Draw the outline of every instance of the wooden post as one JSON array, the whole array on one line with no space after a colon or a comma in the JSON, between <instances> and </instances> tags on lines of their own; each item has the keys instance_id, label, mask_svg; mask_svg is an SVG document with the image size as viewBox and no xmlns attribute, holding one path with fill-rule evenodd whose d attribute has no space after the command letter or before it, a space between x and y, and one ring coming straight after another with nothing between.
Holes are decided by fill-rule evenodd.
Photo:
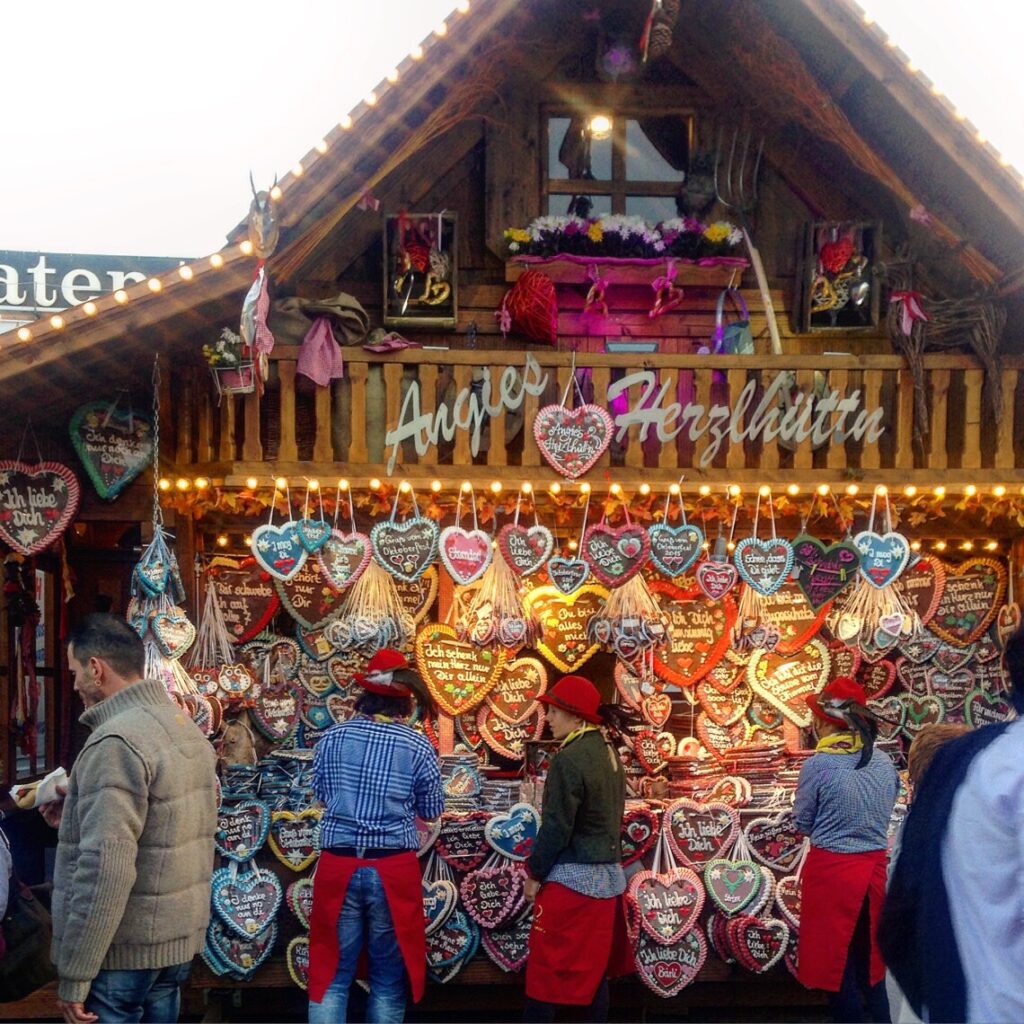
<instances>
[{"instance_id":1,"label":"wooden post","mask_svg":"<svg viewBox=\"0 0 1024 1024\"><path fill-rule=\"evenodd\" d=\"M332 393L330 383L322 387L318 386L315 393L315 437L312 457L314 462L334 462L332 435L331 398Z\"/></svg>"},{"instance_id":2,"label":"wooden post","mask_svg":"<svg viewBox=\"0 0 1024 1024\"><path fill-rule=\"evenodd\" d=\"M470 448L470 432L465 430L457 430L454 441L453 466L468 466L472 464L472 458ZM456 395L464 391L468 392L472 384L473 368L468 365L457 365L454 370Z\"/></svg>"},{"instance_id":3,"label":"wooden post","mask_svg":"<svg viewBox=\"0 0 1024 1024\"><path fill-rule=\"evenodd\" d=\"M489 418L489 441L487 465L504 468L507 464L507 458L505 420L506 414L502 412L495 417ZM492 393L498 385L505 368L498 366L489 367Z\"/></svg>"},{"instance_id":4,"label":"wooden post","mask_svg":"<svg viewBox=\"0 0 1024 1024\"><path fill-rule=\"evenodd\" d=\"M826 467L831 470L841 470L846 468L847 460L845 441L840 443L834 435L830 441L826 456ZM837 392L840 398L845 398L848 384L848 372L844 370L830 370L828 383L831 390Z\"/></svg>"},{"instance_id":5,"label":"wooden post","mask_svg":"<svg viewBox=\"0 0 1024 1024\"><path fill-rule=\"evenodd\" d=\"M928 461L930 469L946 469L948 465L947 431L948 395L950 380L950 371L945 369L929 370L932 400L929 434L929 448Z\"/></svg>"},{"instance_id":6,"label":"wooden post","mask_svg":"<svg viewBox=\"0 0 1024 1024\"><path fill-rule=\"evenodd\" d=\"M363 362L348 363L351 380L351 442L347 460L353 465L363 465L367 463L366 419L367 402L367 364Z\"/></svg>"},{"instance_id":7,"label":"wooden post","mask_svg":"<svg viewBox=\"0 0 1024 1024\"><path fill-rule=\"evenodd\" d=\"M229 393L221 395L220 422L219 459L223 462L233 462L236 458L235 413L235 395Z\"/></svg>"},{"instance_id":8,"label":"wooden post","mask_svg":"<svg viewBox=\"0 0 1024 1024\"><path fill-rule=\"evenodd\" d=\"M608 390L610 383L610 367L595 367L592 371L593 399L594 403L604 409L608 409ZM610 449L605 449L595 466L604 468L611 465Z\"/></svg>"},{"instance_id":9,"label":"wooden post","mask_svg":"<svg viewBox=\"0 0 1024 1024\"><path fill-rule=\"evenodd\" d=\"M961 467L965 469L981 468L981 449L980 444L981 428L983 371L979 369L965 370L964 435L964 446Z\"/></svg>"},{"instance_id":10,"label":"wooden post","mask_svg":"<svg viewBox=\"0 0 1024 1024\"><path fill-rule=\"evenodd\" d=\"M181 369L175 390L176 394L173 410L176 429L176 436L175 463L184 467L193 461L191 444L193 413L195 398L195 385L193 367L187 366Z\"/></svg>"},{"instance_id":11,"label":"wooden post","mask_svg":"<svg viewBox=\"0 0 1024 1024\"><path fill-rule=\"evenodd\" d=\"M914 415L915 393L912 375L907 369L898 372L897 395L897 445L894 465L899 469L912 469L914 465Z\"/></svg>"},{"instance_id":12,"label":"wooden post","mask_svg":"<svg viewBox=\"0 0 1024 1024\"><path fill-rule=\"evenodd\" d=\"M1002 393L1002 421L995 425L997 433L997 444L995 456L995 469L1012 469L1015 464L1014 442L1015 438L1015 398L1019 371L1007 369L1002 372L1000 384Z\"/></svg>"},{"instance_id":13,"label":"wooden post","mask_svg":"<svg viewBox=\"0 0 1024 1024\"><path fill-rule=\"evenodd\" d=\"M298 460L295 417L295 387L296 363L291 360L281 360L278 365L279 371L279 441L278 460L282 462L294 462Z\"/></svg>"},{"instance_id":14,"label":"wooden post","mask_svg":"<svg viewBox=\"0 0 1024 1024\"><path fill-rule=\"evenodd\" d=\"M805 403L813 404L816 400L814 396L815 370L802 370L797 372L797 392L802 395L801 406ZM799 443L794 452L793 465L795 469L811 469L813 465L813 440L809 438ZM813 414L809 422L813 424L814 419Z\"/></svg>"},{"instance_id":15,"label":"wooden post","mask_svg":"<svg viewBox=\"0 0 1024 1024\"><path fill-rule=\"evenodd\" d=\"M883 380L883 371L870 369L864 372L864 408L873 410L881 406L881 395ZM880 468L880 449L877 443L869 444L865 441L861 458L861 466L865 469L875 469Z\"/></svg>"},{"instance_id":16,"label":"wooden post","mask_svg":"<svg viewBox=\"0 0 1024 1024\"><path fill-rule=\"evenodd\" d=\"M738 369L727 370L728 394L728 399L730 407L734 408L747 384L747 371ZM746 455L743 442L734 442L730 436L728 442L726 465L727 469L741 470L746 467Z\"/></svg>"},{"instance_id":17,"label":"wooden post","mask_svg":"<svg viewBox=\"0 0 1024 1024\"><path fill-rule=\"evenodd\" d=\"M438 369L435 364L421 364L418 368L418 376L420 391L420 404L421 412L432 414L436 408L437 394ZM418 457L419 464L436 465L438 457L436 445L429 444L425 455Z\"/></svg>"}]
</instances>

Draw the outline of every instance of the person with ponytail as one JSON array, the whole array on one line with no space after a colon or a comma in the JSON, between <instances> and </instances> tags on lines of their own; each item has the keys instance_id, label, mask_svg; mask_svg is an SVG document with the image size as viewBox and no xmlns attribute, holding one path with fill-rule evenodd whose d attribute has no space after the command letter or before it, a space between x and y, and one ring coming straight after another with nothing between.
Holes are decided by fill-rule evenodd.
<instances>
[{"instance_id":1,"label":"person with ponytail","mask_svg":"<svg viewBox=\"0 0 1024 1024\"><path fill-rule=\"evenodd\" d=\"M803 869L798 977L803 986L826 991L835 1021L890 1021L884 981L885 967L875 938L885 892L889 822L898 792L898 775L890 759L875 747L877 720L868 708L864 688L847 676L832 680L821 693L808 696L807 703L814 715L817 749L802 767L792 813L796 826L810 837L811 846Z\"/></svg>"},{"instance_id":2,"label":"person with ponytail","mask_svg":"<svg viewBox=\"0 0 1024 1024\"><path fill-rule=\"evenodd\" d=\"M617 752L602 726L617 725L609 708L602 707L596 686L581 676L565 676L540 700L545 703L552 736L562 744L551 762L544 787L541 827L528 861L527 897L535 902L526 973L525 1022L554 1021L559 1006L583 1007L587 1021L606 1022L609 1008L608 977L632 971L622 898L626 883L621 863L621 830L625 798L625 774Z\"/></svg>"}]
</instances>

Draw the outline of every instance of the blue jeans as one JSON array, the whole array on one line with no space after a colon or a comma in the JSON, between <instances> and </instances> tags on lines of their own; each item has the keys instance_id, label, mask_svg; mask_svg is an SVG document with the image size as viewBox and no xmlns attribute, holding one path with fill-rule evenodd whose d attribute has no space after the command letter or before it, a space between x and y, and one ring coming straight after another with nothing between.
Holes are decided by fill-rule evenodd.
<instances>
[{"instance_id":1,"label":"blue jeans","mask_svg":"<svg viewBox=\"0 0 1024 1024\"><path fill-rule=\"evenodd\" d=\"M85 1005L86 1010L97 1015L101 1024L141 1024L173 1024L178 1020L180 1005L180 987L188 977L192 965L188 963L152 970L101 970L93 981Z\"/></svg>"},{"instance_id":2,"label":"blue jeans","mask_svg":"<svg viewBox=\"0 0 1024 1024\"><path fill-rule=\"evenodd\" d=\"M352 874L338 921L339 959L336 975L320 1003L309 1002L309 1024L342 1024L346 1021L349 991L355 976L360 955L365 944L368 952L369 992L366 1015L367 1024L400 1024L404 1019L407 996L406 971L393 926L385 892L378 872L373 868L360 868Z\"/></svg>"}]
</instances>

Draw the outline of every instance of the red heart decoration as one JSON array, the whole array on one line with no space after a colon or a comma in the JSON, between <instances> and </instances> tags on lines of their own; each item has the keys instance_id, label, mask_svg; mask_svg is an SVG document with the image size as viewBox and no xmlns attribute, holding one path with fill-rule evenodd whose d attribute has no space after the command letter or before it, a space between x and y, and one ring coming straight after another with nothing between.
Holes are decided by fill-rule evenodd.
<instances>
[{"instance_id":1,"label":"red heart decoration","mask_svg":"<svg viewBox=\"0 0 1024 1024\"><path fill-rule=\"evenodd\" d=\"M210 569L209 574L215 585L216 598L232 641L237 644L244 643L263 631L275 616L280 606L280 599L270 579L270 575L261 568L253 557L247 557L234 566L217 565Z\"/></svg>"},{"instance_id":2,"label":"red heart decoration","mask_svg":"<svg viewBox=\"0 0 1024 1024\"><path fill-rule=\"evenodd\" d=\"M442 562L455 582L460 585L466 586L480 578L491 563L493 552L490 536L481 529L467 530L458 525L449 527L441 531L439 542L439 552Z\"/></svg>"},{"instance_id":3,"label":"red heart decoration","mask_svg":"<svg viewBox=\"0 0 1024 1024\"><path fill-rule=\"evenodd\" d=\"M734 565L730 563L711 560L704 560L697 566L695 575L698 586L710 600L715 601L722 599L734 588L738 580L738 573Z\"/></svg>"},{"instance_id":4,"label":"red heart decoration","mask_svg":"<svg viewBox=\"0 0 1024 1024\"><path fill-rule=\"evenodd\" d=\"M709 599L696 588L685 590L668 581L658 580L650 585L650 590L658 596L660 607L668 619L668 649L655 654L654 667L658 676L667 682L680 687L691 687L714 668L722 658L729 645L731 631L737 615L735 600L728 594L716 601Z\"/></svg>"},{"instance_id":5,"label":"red heart decoration","mask_svg":"<svg viewBox=\"0 0 1024 1024\"><path fill-rule=\"evenodd\" d=\"M666 765L665 755L659 741L659 735L648 728L635 733L633 749L639 763L648 774L656 775L664 769Z\"/></svg>"},{"instance_id":6,"label":"red heart decoration","mask_svg":"<svg viewBox=\"0 0 1024 1024\"><path fill-rule=\"evenodd\" d=\"M0 539L22 555L28 556L46 549L61 536L77 511L80 498L80 486L74 474L67 466L54 462L25 463L20 461L0 460Z\"/></svg>"},{"instance_id":7,"label":"red heart decoration","mask_svg":"<svg viewBox=\"0 0 1024 1024\"><path fill-rule=\"evenodd\" d=\"M538 571L550 557L553 547L553 536L548 528L539 524L529 527L523 526L516 523L509 523L498 532L498 545L509 567L518 575L522 577L528 576Z\"/></svg>"},{"instance_id":8,"label":"red heart decoration","mask_svg":"<svg viewBox=\"0 0 1024 1024\"><path fill-rule=\"evenodd\" d=\"M646 806L640 805L627 806L623 819L620 832L623 865L628 865L642 858L653 846L659 834L660 816Z\"/></svg>"},{"instance_id":9,"label":"red heart decoration","mask_svg":"<svg viewBox=\"0 0 1024 1024\"><path fill-rule=\"evenodd\" d=\"M494 751L503 757L513 760L520 760L524 757L526 743L539 740L543 733L545 718L542 707L538 704L527 717L518 722L508 722L498 715L491 705L485 704L477 711L477 727L485 743Z\"/></svg>"},{"instance_id":10,"label":"red heart decoration","mask_svg":"<svg viewBox=\"0 0 1024 1024\"><path fill-rule=\"evenodd\" d=\"M650 541L646 530L640 526L629 524L614 528L602 523L591 525L585 532L581 548L581 557L589 564L592 574L608 587L618 587L638 573L647 559L650 548Z\"/></svg>"},{"instance_id":11,"label":"red heart decoration","mask_svg":"<svg viewBox=\"0 0 1024 1024\"><path fill-rule=\"evenodd\" d=\"M742 687L737 687L727 693L723 693L710 685L707 678L697 684L696 695L705 714L719 726L730 726L741 720L749 707L753 695L749 686L744 682Z\"/></svg>"},{"instance_id":12,"label":"red heart decoration","mask_svg":"<svg viewBox=\"0 0 1024 1024\"><path fill-rule=\"evenodd\" d=\"M584 404L572 411L561 405L548 405L539 410L534 422L533 433L541 455L556 472L569 479L575 479L585 474L600 458L610 444L614 426L611 416L605 409L593 404Z\"/></svg>"},{"instance_id":13,"label":"red heart decoration","mask_svg":"<svg viewBox=\"0 0 1024 1024\"><path fill-rule=\"evenodd\" d=\"M708 717L705 712L701 712L698 716L695 729L697 737L703 745L716 760L724 762L727 758L728 751L744 743L748 735L748 726L744 719L728 727L720 726Z\"/></svg>"},{"instance_id":14,"label":"red heart decoration","mask_svg":"<svg viewBox=\"0 0 1024 1024\"><path fill-rule=\"evenodd\" d=\"M847 238L842 238L835 241L825 243L819 250L819 259L825 271L834 275L842 271L854 254L854 247L852 241Z\"/></svg>"},{"instance_id":15,"label":"red heart decoration","mask_svg":"<svg viewBox=\"0 0 1024 1024\"><path fill-rule=\"evenodd\" d=\"M670 804L664 812L663 825L671 848L678 858L688 865L701 869L708 861L723 858L734 842L739 830L739 819L736 809L724 803L700 803L684 797Z\"/></svg>"},{"instance_id":16,"label":"red heart decoration","mask_svg":"<svg viewBox=\"0 0 1024 1024\"><path fill-rule=\"evenodd\" d=\"M896 678L896 665L892 662L884 660L867 666L860 672L858 677L869 699L881 698L891 689Z\"/></svg>"},{"instance_id":17,"label":"red heart decoration","mask_svg":"<svg viewBox=\"0 0 1024 1024\"><path fill-rule=\"evenodd\" d=\"M780 638L774 647L777 652L784 655L793 653L806 645L810 639L818 634L832 606L830 601L815 612L796 583L786 582L773 594L764 598L766 618L779 630Z\"/></svg>"},{"instance_id":18,"label":"red heart decoration","mask_svg":"<svg viewBox=\"0 0 1024 1024\"><path fill-rule=\"evenodd\" d=\"M752 917L748 915L741 915L729 922L728 931L730 943L737 958L742 965L755 973L764 973L777 963L782 957L787 949L789 937L789 926L781 920L769 918L765 919Z\"/></svg>"},{"instance_id":19,"label":"red heart decoration","mask_svg":"<svg viewBox=\"0 0 1024 1024\"><path fill-rule=\"evenodd\" d=\"M534 658L519 658L505 663L502 673L493 689L487 695L486 702L500 718L513 723L522 721L535 711L537 699L547 690L547 672L542 662Z\"/></svg>"},{"instance_id":20,"label":"red heart decoration","mask_svg":"<svg viewBox=\"0 0 1024 1024\"><path fill-rule=\"evenodd\" d=\"M802 883L801 878L795 875L789 875L778 880L775 890L775 899L776 905L783 916L794 929L799 929L800 923Z\"/></svg>"},{"instance_id":21,"label":"red heart decoration","mask_svg":"<svg viewBox=\"0 0 1024 1024\"><path fill-rule=\"evenodd\" d=\"M672 708L671 699L667 693L655 693L643 698L641 702L641 712L646 721L656 728L661 729L671 716Z\"/></svg>"},{"instance_id":22,"label":"red heart decoration","mask_svg":"<svg viewBox=\"0 0 1024 1024\"><path fill-rule=\"evenodd\" d=\"M525 904L525 891L526 871L520 864L505 863L492 867L482 867L469 872L462 881L459 888L462 904L466 911L482 928L491 929L501 927L515 918Z\"/></svg>"},{"instance_id":23,"label":"red heart decoration","mask_svg":"<svg viewBox=\"0 0 1024 1024\"><path fill-rule=\"evenodd\" d=\"M695 926L674 945L665 945L658 942L642 931L638 935L635 954L635 965L640 979L658 996L668 998L677 994L697 977L706 960L707 952L707 943L699 927Z\"/></svg>"},{"instance_id":24,"label":"red heart decoration","mask_svg":"<svg viewBox=\"0 0 1024 1024\"><path fill-rule=\"evenodd\" d=\"M435 841L434 846L439 856L452 867L460 871L470 871L480 865L490 853L491 849L485 838L485 826L490 816L487 812L477 811L464 814L444 814L440 830Z\"/></svg>"}]
</instances>

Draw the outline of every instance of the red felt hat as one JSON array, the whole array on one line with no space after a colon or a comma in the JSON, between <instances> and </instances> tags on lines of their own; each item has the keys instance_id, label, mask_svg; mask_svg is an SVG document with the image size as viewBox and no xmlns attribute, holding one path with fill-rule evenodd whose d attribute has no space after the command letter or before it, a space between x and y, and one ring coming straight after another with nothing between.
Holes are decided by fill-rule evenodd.
<instances>
[{"instance_id":1,"label":"red felt hat","mask_svg":"<svg viewBox=\"0 0 1024 1024\"><path fill-rule=\"evenodd\" d=\"M822 719L835 725L844 726L848 724L843 719L835 717L826 713L821 706L823 702L834 701L851 701L865 707L867 703L867 695L863 687L852 678L847 676L839 676L826 685L820 694L811 694L805 698L806 703L815 715Z\"/></svg>"},{"instance_id":2,"label":"red felt hat","mask_svg":"<svg viewBox=\"0 0 1024 1024\"><path fill-rule=\"evenodd\" d=\"M352 679L369 692L382 696L395 697L406 697L411 696L412 691L404 685L393 681L393 672L409 668L409 662L404 654L394 649L384 648L373 655L367 665L365 672L356 674Z\"/></svg>"},{"instance_id":3,"label":"red felt hat","mask_svg":"<svg viewBox=\"0 0 1024 1024\"><path fill-rule=\"evenodd\" d=\"M581 676L570 675L562 678L545 694L538 698L540 702L560 709L577 716L593 724L601 724L602 720L599 713L600 694L592 682Z\"/></svg>"}]
</instances>

